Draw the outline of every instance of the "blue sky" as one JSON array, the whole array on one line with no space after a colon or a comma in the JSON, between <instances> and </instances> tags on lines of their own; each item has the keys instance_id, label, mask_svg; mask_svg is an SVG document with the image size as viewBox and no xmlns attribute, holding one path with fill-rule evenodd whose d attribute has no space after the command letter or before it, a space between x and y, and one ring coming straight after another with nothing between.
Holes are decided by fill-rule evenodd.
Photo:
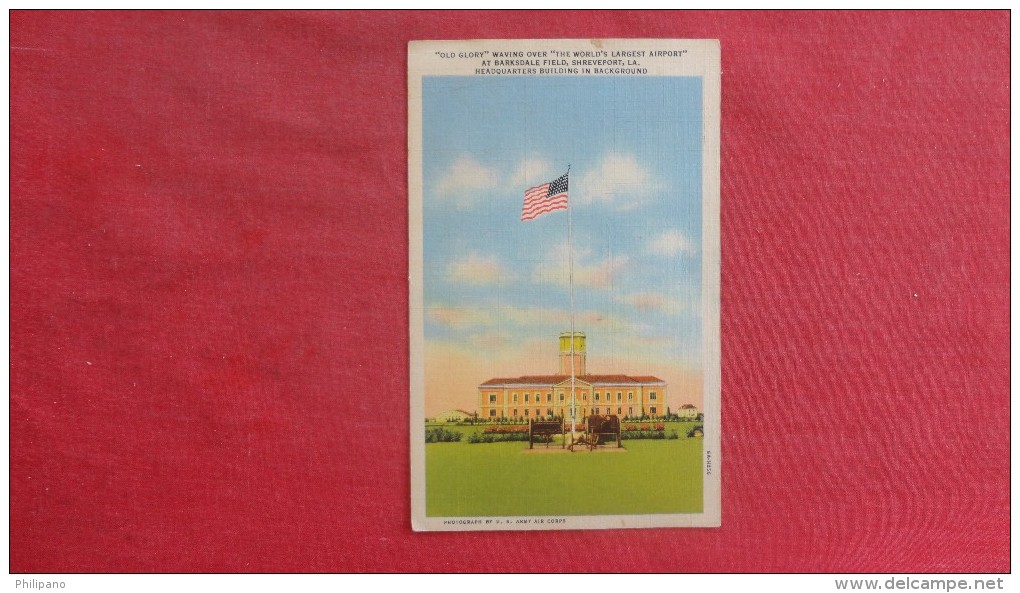
<instances>
[{"instance_id":1,"label":"blue sky","mask_svg":"<svg viewBox=\"0 0 1020 593\"><path fill-rule=\"evenodd\" d=\"M524 190L562 175L570 164L570 206L573 219L576 329L589 335L589 372L655 374L683 386L700 370L701 216L701 79L693 77L440 77L423 79L424 286L427 392L444 391L438 400L473 405L474 386L490 377L555 371L556 335L569 329L569 296L567 280L567 211L558 211L527 222L519 221ZM675 404L700 401L700 393L672 395Z\"/></svg>"}]
</instances>

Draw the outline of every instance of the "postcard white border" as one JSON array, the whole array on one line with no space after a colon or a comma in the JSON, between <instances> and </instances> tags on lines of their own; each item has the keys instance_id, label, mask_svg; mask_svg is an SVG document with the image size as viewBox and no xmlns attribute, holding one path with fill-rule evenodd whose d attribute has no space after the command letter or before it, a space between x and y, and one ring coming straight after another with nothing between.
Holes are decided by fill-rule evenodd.
<instances>
[{"instance_id":1,"label":"postcard white border","mask_svg":"<svg viewBox=\"0 0 1020 593\"><path fill-rule=\"evenodd\" d=\"M721 441L720 250L720 111L721 89L720 47L717 40L591 39L580 40L540 40L411 41L408 48L408 105L409 261L410 427L412 526L415 531L593 529L664 527L717 527L721 525ZM425 446L422 433L425 418L423 229L422 78L430 75L527 76L587 76L607 74L512 72L510 68L505 74L479 74L480 61L475 52L551 50L578 51L594 49L681 52L678 57L640 59L640 71L612 76L702 76L703 107L702 264L703 406L705 432L703 446L703 511L699 513L632 515L592 515L541 517L426 517Z\"/></svg>"}]
</instances>

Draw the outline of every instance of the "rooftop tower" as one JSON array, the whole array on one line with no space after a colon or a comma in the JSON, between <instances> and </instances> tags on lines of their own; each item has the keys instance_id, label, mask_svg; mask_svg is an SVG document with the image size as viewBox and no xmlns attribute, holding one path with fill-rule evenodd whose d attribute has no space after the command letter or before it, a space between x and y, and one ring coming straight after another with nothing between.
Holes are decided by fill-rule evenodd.
<instances>
[{"instance_id":1,"label":"rooftop tower","mask_svg":"<svg viewBox=\"0 0 1020 593\"><path fill-rule=\"evenodd\" d=\"M586 375L586 338L584 333L580 332L573 332L573 371L576 376ZM564 375L571 375L571 332L565 332L560 334L559 341L559 374Z\"/></svg>"}]
</instances>

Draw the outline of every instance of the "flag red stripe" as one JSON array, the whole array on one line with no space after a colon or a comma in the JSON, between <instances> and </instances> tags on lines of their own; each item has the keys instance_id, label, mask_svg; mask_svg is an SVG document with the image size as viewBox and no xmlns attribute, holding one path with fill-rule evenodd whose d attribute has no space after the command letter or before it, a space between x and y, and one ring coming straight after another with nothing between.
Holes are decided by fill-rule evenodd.
<instances>
[{"instance_id":1,"label":"flag red stripe","mask_svg":"<svg viewBox=\"0 0 1020 593\"><path fill-rule=\"evenodd\" d=\"M524 193L524 202L522 208L521 221L531 220L547 213L568 208L567 181L568 176L564 175L551 182L546 183L527 189ZM559 193L549 195L554 189Z\"/></svg>"},{"instance_id":2,"label":"flag red stripe","mask_svg":"<svg viewBox=\"0 0 1020 593\"><path fill-rule=\"evenodd\" d=\"M567 199L564 197L559 199L546 201L540 204L538 204L522 209L522 214L526 215L536 211L544 210L551 206L563 207L567 207Z\"/></svg>"},{"instance_id":3,"label":"flag red stripe","mask_svg":"<svg viewBox=\"0 0 1020 593\"><path fill-rule=\"evenodd\" d=\"M567 209L568 205L566 194L561 194L555 197L559 199L546 201L541 205L523 211L521 221L530 220L547 213L557 210Z\"/></svg>"},{"instance_id":4,"label":"flag red stripe","mask_svg":"<svg viewBox=\"0 0 1020 593\"><path fill-rule=\"evenodd\" d=\"M565 209L568 207L565 203L560 205L556 205L541 209L525 213L522 213L522 218L528 218L528 219L537 217L537 216L551 212L555 210L560 210Z\"/></svg>"},{"instance_id":5,"label":"flag red stripe","mask_svg":"<svg viewBox=\"0 0 1020 593\"><path fill-rule=\"evenodd\" d=\"M525 192L524 208L526 208L545 199L548 193L550 184L548 183L530 189Z\"/></svg>"},{"instance_id":6,"label":"flag red stripe","mask_svg":"<svg viewBox=\"0 0 1020 593\"><path fill-rule=\"evenodd\" d=\"M525 198L531 198L537 196L541 196L547 194L551 183L547 183L531 188L525 191Z\"/></svg>"},{"instance_id":7,"label":"flag red stripe","mask_svg":"<svg viewBox=\"0 0 1020 593\"><path fill-rule=\"evenodd\" d=\"M522 210L522 214L527 214L533 211L543 209L549 205L566 206L568 201L567 194L563 193L543 200L525 204Z\"/></svg>"},{"instance_id":8,"label":"flag red stripe","mask_svg":"<svg viewBox=\"0 0 1020 593\"><path fill-rule=\"evenodd\" d=\"M563 207L553 208L548 211L536 213L531 215L522 216L521 221L529 221L537 218L547 213L559 210L565 210L568 208L565 206L561 206Z\"/></svg>"}]
</instances>

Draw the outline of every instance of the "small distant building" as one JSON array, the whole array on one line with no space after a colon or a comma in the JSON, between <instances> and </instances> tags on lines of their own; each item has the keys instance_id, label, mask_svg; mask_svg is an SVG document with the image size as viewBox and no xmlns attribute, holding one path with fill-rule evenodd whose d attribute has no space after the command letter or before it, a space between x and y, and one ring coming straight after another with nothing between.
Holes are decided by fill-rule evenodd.
<instances>
[{"instance_id":1,"label":"small distant building","mask_svg":"<svg viewBox=\"0 0 1020 593\"><path fill-rule=\"evenodd\" d=\"M559 374L537 375L489 379L478 386L478 406L480 419L491 421L502 419L544 419L556 417L570 418L571 374L573 369L576 413L576 418L580 419L592 414L614 414L621 417L660 416L666 412L666 382L654 376L636 376L620 374L588 374L586 367L586 335L577 331L573 335L573 348L571 348L571 333L567 332L559 336Z\"/></svg>"},{"instance_id":2,"label":"small distant building","mask_svg":"<svg viewBox=\"0 0 1020 593\"><path fill-rule=\"evenodd\" d=\"M693 405L688 403L681 406L677 412L678 418L696 419L700 411Z\"/></svg>"},{"instance_id":3,"label":"small distant building","mask_svg":"<svg viewBox=\"0 0 1020 593\"><path fill-rule=\"evenodd\" d=\"M473 413L459 409L455 409L442 412L434 417L437 422L454 423L462 422L470 420L473 416Z\"/></svg>"}]
</instances>

